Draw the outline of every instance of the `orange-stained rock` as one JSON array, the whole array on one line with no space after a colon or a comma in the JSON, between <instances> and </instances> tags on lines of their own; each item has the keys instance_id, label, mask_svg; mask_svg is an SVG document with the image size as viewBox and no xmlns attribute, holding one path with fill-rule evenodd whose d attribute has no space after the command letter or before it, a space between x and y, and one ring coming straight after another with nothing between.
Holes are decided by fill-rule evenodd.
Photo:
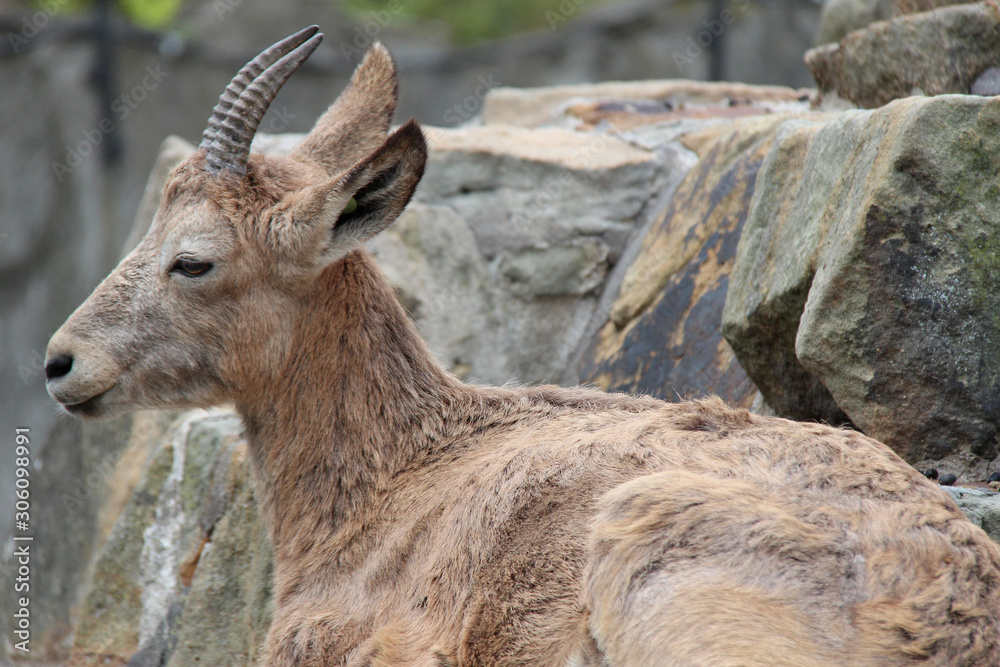
<instances>
[{"instance_id":1,"label":"orange-stained rock","mask_svg":"<svg viewBox=\"0 0 1000 667\"><path fill-rule=\"evenodd\" d=\"M623 279L619 295L607 313L607 321L579 358L575 370L579 379L609 389L654 395L670 400L715 393L736 404L749 407L757 391L721 334L721 317L737 247L756 184L757 172L773 141L777 128L792 116L785 114L752 118L703 130L681 140L701 158L679 187L659 219L642 240L642 248Z\"/></svg>"}]
</instances>

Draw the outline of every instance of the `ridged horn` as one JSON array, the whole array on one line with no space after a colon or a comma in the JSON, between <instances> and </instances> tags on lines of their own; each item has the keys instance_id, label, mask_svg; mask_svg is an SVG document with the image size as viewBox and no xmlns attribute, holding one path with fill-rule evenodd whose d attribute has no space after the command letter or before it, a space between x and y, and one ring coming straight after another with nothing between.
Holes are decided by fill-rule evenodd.
<instances>
[{"instance_id":1,"label":"ridged horn","mask_svg":"<svg viewBox=\"0 0 1000 667\"><path fill-rule=\"evenodd\" d=\"M315 25L298 32L271 46L242 68L226 88L214 110L199 147L206 151L205 167L211 174L226 170L241 176L245 175L251 144L260 122L277 93L285 82L312 53L322 41L323 36Z\"/></svg>"}]
</instances>

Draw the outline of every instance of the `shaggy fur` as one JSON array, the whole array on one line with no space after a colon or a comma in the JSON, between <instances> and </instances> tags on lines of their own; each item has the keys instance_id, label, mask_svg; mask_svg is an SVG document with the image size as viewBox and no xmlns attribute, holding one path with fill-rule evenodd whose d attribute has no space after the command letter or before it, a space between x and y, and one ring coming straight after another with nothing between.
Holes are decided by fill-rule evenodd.
<instances>
[{"instance_id":1,"label":"shaggy fur","mask_svg":"<svg viewBox=\"0 0 1000 667\"><path fill-rule=\"evenodd\" d=\"M72 371L49 381L50 392L73 414L97 419L140 407L204 406L233 401L246 423L258 496L274 547L274 620L264 649L271 667L508 665L755 666L994 666L1000 664L1000 549L968 521L948 497L884 446L856 432L751 415L714 399L678 404L582 389L477 387L463 384L438 366L372 259L359 245L398 216L420 179L427 153L420 130L411 123L385 139L397 93L391 60L379 46L371 51L346 92L291 158L252 157L246 178L206 175L198 154L174 172L148 236L53 337L48 354L72 358ZM211 271L192 277L177 272L178 256L212 263ZM358 210L340 215L352 195Z\"/></svg>"}]
</instances>

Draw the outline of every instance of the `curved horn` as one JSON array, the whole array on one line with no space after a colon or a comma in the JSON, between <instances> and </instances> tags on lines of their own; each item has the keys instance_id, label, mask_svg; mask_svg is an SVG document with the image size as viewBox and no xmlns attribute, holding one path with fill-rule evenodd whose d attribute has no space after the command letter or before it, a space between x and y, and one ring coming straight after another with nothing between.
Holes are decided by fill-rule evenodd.
<instances>
[{"instance_id":1,"label":"curved horn","mask_svg":"<svg viewBox=\"0 0 1000 667\"><path fill-rule=\"evenodd\" d=\"M248 85L268 67L318 32L318 26L313 25L300 31L271 46L243 67L228 85L216 106L205 130L199 148L207 150L217 132L218 128L235 101Z\"/></svg>"},{"instance_id":2,"label":"curved horn","mask_svg":"<svg viewBox=\"0 0 1000 667\"><path fill-rule=\"evenodd\" d=\"M199 148L206 150L206 170L214 174L224 169L244 176L252 140L261 120L282 85L314 51L323 38L317 26L311 26L271 46L242 68L227 87L213 111Z\"/></svg>"}]
</instances>

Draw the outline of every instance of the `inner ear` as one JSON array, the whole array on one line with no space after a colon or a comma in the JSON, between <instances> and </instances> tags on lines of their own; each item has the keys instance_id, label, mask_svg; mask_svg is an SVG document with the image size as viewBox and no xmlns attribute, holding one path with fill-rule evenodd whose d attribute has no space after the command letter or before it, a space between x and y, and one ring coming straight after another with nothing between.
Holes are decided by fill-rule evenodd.
<instances>
[{"instance_id":1,"label":"inner ear","mask_svg":"<svg viewBox=\"0 0 1000 667\"><path fill-rule=\"evenodd\" d=\"M426 144L422 133L415 121L411 120L387 138L382 146L336 181L333 191L338 193L327 200L327 206L336 207L335 216L329 228L329 249L325 254L328 261L359 246L391 224L405 208L422 176L426 161ZM355 203L349 204L352 197Z\"/></svg>"},{"instance_id":2,"label":"inner ear","mask_svg":"<svg viewBox=\"0 0 1000 667\"><path fill-rule=\"evenodd\" d=\"M351 234L368 228L389 204L397 193L393 185L399 181L401 166L397 164L376 175L374 179L363 186L355 192L334 224L333 234Z\"/></svg>"}]
</instances>

